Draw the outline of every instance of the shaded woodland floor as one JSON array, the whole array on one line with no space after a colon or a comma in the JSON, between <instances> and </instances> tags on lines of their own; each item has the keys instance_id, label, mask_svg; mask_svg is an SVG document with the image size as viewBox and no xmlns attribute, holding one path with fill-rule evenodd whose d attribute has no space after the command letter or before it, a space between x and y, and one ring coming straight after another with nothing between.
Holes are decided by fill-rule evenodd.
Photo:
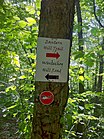
<instances>
[{"instance_id":1,"label":"shaded woodland floor","mask_svg":"<svg viewBox=\"0 0 104 139\"><path fill-rule=\"evenodd\" d=\"M2 93L0 93L0 139L18 139L17 134L16 133L18 129L18 125L15 118L13 118L10 116L3 117L4 113L2 112L3 108L2 97L4 98Z\"/></svg>"},{"instance_id":2,"label":"shaded woodland floor","mask_svg":"<svg viewBox=\"0 0 104 139\"><path fill-rule=\"evenodd\" d=\"M1 112L0 115L0 139L17 139L16 133L17 131L17 124L15 119L7 117L3 117Z\"/></svg>"}]
</instances>

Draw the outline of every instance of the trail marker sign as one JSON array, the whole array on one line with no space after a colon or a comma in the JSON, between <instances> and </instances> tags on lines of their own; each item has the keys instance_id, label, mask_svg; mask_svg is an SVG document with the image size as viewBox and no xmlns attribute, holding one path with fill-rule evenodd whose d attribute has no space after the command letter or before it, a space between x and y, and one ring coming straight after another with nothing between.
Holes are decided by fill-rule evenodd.
<instances>
[{"instance_id":1,"label":"trail marker sign","mask_svg":"<svg viewBox=\"0 0 104 139\"><path fill-rule=\"evenodd\" d=\"M54 96L52 92L48 91L45 91L41 93L39 97L40 101L43 105L50 105L54 100Z\"/></svg>"},{"instance_id":2,"label":"trail marker sign","mask_svg":"<svg viewBox=\"0 0 104 139\"><path fill-rule=\"evenodd\" d=\"M66 39L58 39L48 38L40 37L38 38L37 49L37 57L36 74L35 79L36 81L55 82L67 82L68 78L68 72L69 56L70 40Z\"/></svg>"}]
</instances>

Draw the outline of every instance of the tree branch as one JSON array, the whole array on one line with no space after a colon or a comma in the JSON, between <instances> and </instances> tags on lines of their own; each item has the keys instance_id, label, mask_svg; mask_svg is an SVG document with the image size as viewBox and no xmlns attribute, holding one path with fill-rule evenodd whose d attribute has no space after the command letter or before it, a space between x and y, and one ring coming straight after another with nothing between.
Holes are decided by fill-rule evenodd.
<instances>
[{"instance_id":1,"label":"tree branch","mask_svg":"<svg viewBox=\"0 0 104 139\"><path fill-rule=\"evenodd\" d=\"M103 29L104 27L101 22L98 18L96 12L96 7L95 0L93 0L93 2L94 14L96 20Z\"/></svg>"}]
</instances>

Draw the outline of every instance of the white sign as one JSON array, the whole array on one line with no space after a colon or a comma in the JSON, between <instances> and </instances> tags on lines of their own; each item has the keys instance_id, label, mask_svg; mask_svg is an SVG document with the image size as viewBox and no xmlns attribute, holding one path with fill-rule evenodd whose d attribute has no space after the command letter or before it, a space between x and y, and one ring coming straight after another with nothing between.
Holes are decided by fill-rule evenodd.
<instances>
[{"instance_id":1,"label":"white sign","mask_svg":"<svg viewBox=\"0 0 104 139\"><path fill-rule=\"evenodd\" d=\"M36 81L54 82L67 82L68 78L68 66L69 56L70 40L66 39L58 39L48 38L40 37L38 38L37 51L37 57L36 74Z\"/></svg>"}]
</instances>

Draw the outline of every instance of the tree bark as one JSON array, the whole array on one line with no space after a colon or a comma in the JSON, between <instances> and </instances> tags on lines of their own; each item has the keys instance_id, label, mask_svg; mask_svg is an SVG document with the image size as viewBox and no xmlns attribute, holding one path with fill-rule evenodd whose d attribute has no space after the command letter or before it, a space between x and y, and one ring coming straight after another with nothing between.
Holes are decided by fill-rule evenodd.
<instances>
[{"instance_id":1,"label":"tree bark","mask_svg":"<svg viewBox=\"0 0 104 139\"><path fill-rule=\"evenodd\" d=\"M78 24L81 28L79 32L78 33L78 39L79 51L83 53L83 43L84 45L83 37L82 22L82 18L80 4L80 0L76 0L75 2L76 6L77 18ZM79 121L76 127L76 139L85 139L86 138L84 134L85 132L85 126L83 120ZM83 93L84 91L84 81L80 81L79 79L79 94ZM80 63L79 72L81 68L82 69L84 70L84 67L80 65L82 65L83 64L81 60ZM81 113L84 113L84 111L79 108L78 111L79 115ZM79 73L79 78L81 75L84 79L84 72L83 73ZM82 102L80 102L79 105L80 106L84 107L84 103Z\"/></svg>"},{"instance_id":2,"label":"tree bark","mask_svg":"<svg viewBox=\"0 0 104 139\"><path fill-rule=\"evenodd\" d=\"M103 92L103 74L102 76L104 69L104 55L99 55L99 61L100 59L99 66L99 73L97 85L96 91L99 92ZM98 110L102 108L98 105L96 105L96 108L94 112L95 112L95 116L98 117L100 117L101 113L101 112ZM96 95L95 100L96 104L102 104L101 99L97 96ZM104 38L103 36L103 40L101 46L103 52L104 50Z\"/></svg>"},{"instance_id":3,"label":"tree bark","mask_svg":"<svg viewBox=\"0 0 104 139\"><path fill-rule=\"evenodd\" d=\"M100 62L99 63L99 75L98 79L97 92L102 92L103 79L103 75L100 74L103 74L104 66L104 55L99 55ZM104 51L104 36L103 39L101 46L102 51Z\"/></svg>"},{"instance_id":4,"label":"tree bark","mask_svg":"<svg viewBox=\"0 0 104 139\"><path fill-rule=\"evenodd\" d=\"M31 139L61 139L62 137L61 130L62 128L60 123L60 119L62 115L67 102L69 90L68 92L68 81L65 83L43 82L36 82L35 84L36 88L35 93L35 102L33 118L32 129ZM70 39L70 47L71 49L72 41L72 31L73 27L74 11L74 4L75 6L74 0L42 0L41 7L41 12L39 26L39 37L55 38L66 39ZM41 92L45 91L46 90L51 91L54 95L54 102L50 105L47 106L42 104L41 103L39 100L39 96Z\"/></svg>"},{"instance_id":5,"label":"tree bark","mask_svg":"<svg viewBox=\"0 0 104 139\"><path fill-rule=\"evenodd\" d=\"M92 87L92 91L97 92L97 82L98 78L97 80L98 68L98 61L96 60L95 73L93 75L94 78L93 79L94 82Z\"/></svg>"}]
</instances>

